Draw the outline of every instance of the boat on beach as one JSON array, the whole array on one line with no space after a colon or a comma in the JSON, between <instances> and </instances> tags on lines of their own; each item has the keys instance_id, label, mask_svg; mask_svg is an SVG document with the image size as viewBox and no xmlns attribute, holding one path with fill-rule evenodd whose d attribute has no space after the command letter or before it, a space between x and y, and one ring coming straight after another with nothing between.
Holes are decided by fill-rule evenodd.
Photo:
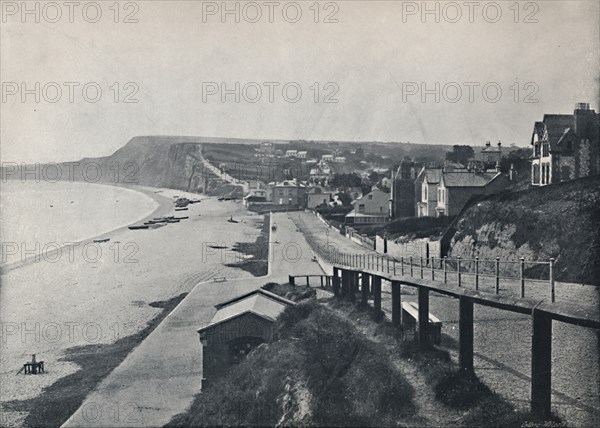
<instances>
[{"instance_id":1,"label":"boat on beach","mask_svg":"<svg viewBox=\"0 0 600 428\"><path fill-rule=\"evenodd\" d=\"M147 225L138 225L136 226L129 226L128 228L131 230L138 230L143 229L147 229L150 227Z\"/></svg>"},{"instance_id":2,"label":"boat on beach","mask_svg":"<svg viewBox=\"0 0 600 428\"><path fill-rule=\"evenodd\" d=\"M94 239L93 242L96 243L104 243L110 241L110 238L105 238L103 239Z\"/></svg>"}]
</instances>

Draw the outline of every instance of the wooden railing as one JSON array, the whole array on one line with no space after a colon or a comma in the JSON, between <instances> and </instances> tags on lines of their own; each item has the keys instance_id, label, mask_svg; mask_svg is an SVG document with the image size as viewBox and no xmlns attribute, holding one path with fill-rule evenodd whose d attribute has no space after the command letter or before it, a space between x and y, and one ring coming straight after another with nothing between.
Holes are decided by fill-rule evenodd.
<instances>
[{"instance_id":1,"label":"wooden railing","mask_svg":"<svg viewBox=\"0 0 600 428\"><path fill-rule=\"evenodd\" d=\"M332 286L332 280L333 276L329 275L289 275L289 283L294 286L297 285L304 284L309 287L313 287L315 282L311 282L311 278L318 278L317 282L317 286L324 289L330 289Z\"/></svg>"},{"instance_id":2,"label":"wooden railing","mask_svg":"<svg viewBox=\"0 0 600 428\"><path fill-rule=\"evenodd\" d=\"M383 273L392 275L434 280L461 287L471 287L477 291L485 287L492 287L495 294L506 293L517 284L518 288L517 294L521 297L533 297L527 293L527 285L535 286L538 291L540 286L547 287L547 295L552 302L556 302L556 289L554 264L556 260L552 258L547 261L520 260L482 259L476 257L472 259L455 258L415 257L402 257L398 259L384 254L380 254L366 249L360 253L355 253L340 251L338 247L332 244L322 245L322 238L316 239L309 230L303 230L306 241L315 254L328 264L337 266ZM301 228L301 224L296 225Z\"/></svg>"}]
</instances>

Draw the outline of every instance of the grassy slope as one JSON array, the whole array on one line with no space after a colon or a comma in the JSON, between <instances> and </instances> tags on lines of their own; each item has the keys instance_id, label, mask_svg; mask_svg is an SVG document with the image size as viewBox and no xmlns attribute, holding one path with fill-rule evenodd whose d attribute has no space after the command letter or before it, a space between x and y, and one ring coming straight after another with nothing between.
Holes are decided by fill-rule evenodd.
<instances>
[{"instance_id":1,"label":"grassy slope","mask_svg":"<svg viewBox=\"0 0 600 428\"><path fill-rule=\"evenodd\" d=\"M597 262L600 256L600 176L525 191L495 195L469 208L458 222L452 242L451 256L471 257L473 239L477 240L480 251L486 252L488 256L500 255L502 259L524 257L528 259L546 261L553 256L556 260L556 278L561 281L600 285L600 269Z\"/></svg>"},{"instance_id":2,"label":"grassy slope","mask_svg":"<svg viewBox=\"0 0 600 428\"><path fill-rule=\"evenodd\" d=\"M283 313L277 334L279 340L256 349L241 363L198 395L189 412L179 416L170 423L175 426L258 425L345 426L392 426L406 414L413 413L412 390L401 374L389 364L387 355L362 336L347 322L313 301Z\"/></svg>"},{"instance_id":3,"label":"grassy slope","mask_svg":"<svg viewBox=\"0 0 600 428\"><path fill-rule=\"evenodd\" d=\"M378 324L371 321L372 313L347 302L330 301L326 304L311 300L288 310L280 317L276 340L272 343L262 345L250 353L245 360L230 369L223 377L212 380L196 398L189 411L174 418L169 425L182 427L223 425L234 426L403 426L519 426L528 421L535 427L540 423L526 414L517 413L509 404L492 392L474 376L466 376L456 370L447 353L437 351L419 354L411 344L400 342L400 333L388 323ZM271 291L286 293L286 286L271 286Z\"/></svg>"}]
</instances>

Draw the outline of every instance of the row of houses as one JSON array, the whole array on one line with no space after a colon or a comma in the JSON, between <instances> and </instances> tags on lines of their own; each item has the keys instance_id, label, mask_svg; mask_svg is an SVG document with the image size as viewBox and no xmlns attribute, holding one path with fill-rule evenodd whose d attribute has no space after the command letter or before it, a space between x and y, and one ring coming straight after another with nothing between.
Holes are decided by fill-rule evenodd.
<instances>
[{"instance_id":1,"label":"row of houses","mask_svg":"<svg viewBox=\"0 0 600 428\"><path fill-rule=\"evenodd\" d=\"M243 201L244 205L249 206L259 204L269 204L283 206L287 207L291 209L304 208L312 209L323 206L328 206L335 198L335 192L329 192L318 186L309 186L305 183L296 179L291 179L278 182L272 182L264 185L260 182L254 182L249 185L249 194L244 197Z\"/></svg>"},{"instance_id":2,"label":"row of houses","mask_svg":"<svg viewBox=\"0 0 600 428\"><path fill-rule=\"evenodd\" d=\"M511 167L508 177L500 173L499 166L503 155L501 143L493 145L488 141L466 168L441 167L437 168L429 168L414 162L404 162L391 175L389 215L391 218L402 217L432 217L446 215L450 216L458 214L468 199L475 194L485 195L505 190L514 178L514 171ZM600 174L600 115L590 108L588 103L577 103L573 114L546 114L541 122L535 122L531 138L532 154L531 159L531 186L541 186Z\"/></svg>"},{"instance_id":3,"label":"row of houses","mask_svg":"<svg viewBox=\"0 0 600 428\"><path fill-rule=\"evenodd\" d=\"M577 103L573 114L546 114L541 122L535 122L531 140L533 151L531 162L531 184L535 186L543 186L564 181L600 174L600 115L590 108L588 103Z\"/></svg>"}]
</instances>

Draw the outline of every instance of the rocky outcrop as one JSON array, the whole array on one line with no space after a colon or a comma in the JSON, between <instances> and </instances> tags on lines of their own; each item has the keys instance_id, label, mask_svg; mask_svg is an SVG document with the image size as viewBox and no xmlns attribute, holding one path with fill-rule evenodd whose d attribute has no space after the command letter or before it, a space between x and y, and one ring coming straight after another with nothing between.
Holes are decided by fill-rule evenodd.
<instances>
[{"instance_id":1,"label":"rocky outcrop","mask_svg":"<svg viewBox=\"0 0 600 428\"><path fill-rule=\"evenodd\" d=\"M483 260L493 260L499 256L501 260L518 261L522 256L527 260L548 261L551 257L556 259L555 271L559 281L599 285L600 235L600 177L596 176L555 185L487 197L468 208L457 221L448 258L472 259L476 256ZM527 266L527 274L543 276L545 268L531 264ZM515 264L502 264L502 271L517 274L519 267ZM482 264L481 268L484 272L493 270L495 266Z\"/></svg>"}]
</instances>

